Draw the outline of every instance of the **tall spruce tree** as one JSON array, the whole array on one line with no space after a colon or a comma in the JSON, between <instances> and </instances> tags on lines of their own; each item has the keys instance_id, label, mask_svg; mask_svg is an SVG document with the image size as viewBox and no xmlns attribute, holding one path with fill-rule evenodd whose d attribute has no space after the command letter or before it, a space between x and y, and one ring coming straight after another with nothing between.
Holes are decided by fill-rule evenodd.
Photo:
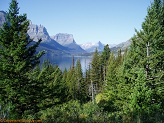
<instances>
[{"instance_id":1,"label":"tall spruce tree","mask_svg":"<svg viewBox=\"0 0 164 123\"><path fill-rule=\"evenodd\" d=\"M86 94L87 98L86 96L86 101L89 101L89 97L90 93L89 90L91 82L91 72L90 74L91 70L90 65L89 63L88 69L86 69L85 77L84 78L85 85L86 89L85 87L86 91L85 89Z\"/></svg>"},{"instance_id":2,"label":"tall spruce tree","mask_svg":"<svg viewBox=\"0 0 164 123\"><path fill-rule=\"evenodd\" d=\"M87 83L84 79L82 70L80 60L77 60L75 70L75 74L77 86L77 92L78 90L77 95L77 99L80 100L80 103L83 103L87 101L88 95L88 87Z\"/></svg>"},{"instance_id":3,"label":"tall spruce tree","mask_svg":"<svg viewBox=\"0 0 164 123\"><path fill-rule=\"evenodd\" d=\"M37 53L36 54L36 49L40 43L42 41L40 40L36 43L32 43L32 41L27 33L29 24L29 22L27 19L26 14L20 15L19 16L19 11L18 4L16 0L12 0L10 4L9 9L7 15L7 22L5 22L0 30L0 69L1 73L0 78L0 89L1 87L0 96L1 104L6 104L11 103L13 107L14 108L10 109L13 114L18 114L19 118L23 115L25 111L29 109L34 112L36 112L37 104L35 103L30 104L34 99L35 95L38 94L35 89L36 87L37 89L37 83L33 83L33 81L28 79L27 73L31 71L39 62L39 58L43 55L43 52Z\"/></svg>"},{"instance_id":4,"label":"tall spruce tree","mask_svg":"<svg viewBox=\"0 0 164 123\"><path fill-rule=\"evenodd\" d=\"M105 47L104 45L104 49L100 57L101 64L100 62L101 66L101 72L102 80L104 81L106 79L107 67L107 63L110 56L110 49L108 43Z\"/></svg>"},{"instance_id":5,"label":"tall spruce tree","mask_svg":"<svg viewBox=\"0 0 164 123\"><path fill-rule=\"evenodd\" d=\"M75 60L73 55L72 60L72 64L71 68L67 71L67 74L65 82L66 82L66 87L68 90L67 89L68 95L67 100L68 100L75 99L73 100L77 99L77 95L78 97L77 92L78 92L77 89L78 86L76 85L78 84L76 80L75 67Z\"/></svg>"},{"instance_id":6,"label":"tall spruce tree","mask_svg":"<svg viewBox=\"0 0 164 123\"><path fill-rule=\"evenodd\" d=\"M132 38L132 43L130 49L127 54L122 71L124 75L124 79L120 85L124 85L124 87L119 89L121 89L122 90L124 99L122 101L125 109L128 108L129 114L133 114L134 113L138 120L138 122L147 119L147 122L157 122L161 120L162 120L163 115L164 101L163 103L164 97L163 89L164 85L163 83L164 81L164 66L163 62L164 60L164 44L164 23L163 19L164 15L163 16L164 10L164 2L161 0L154 0L154 1L148 9L148 13L142 25L142 30L138 31L136 31L136 35ZM145 73L142 71L145 70ZM127 88L126 90L124 89L125 88Z\"/></svg>"},{"instance_id":7,"label":"tall spruce tree","mask_svg":"<svg viewBox=\"0 0 164 123\"><path fill-rule=\"evenodd\" d=\"M77 90L76 88L77 92L77 99L81 100L82 102L82 85L84 81L83 80L83 75L81 65L80 60L77 60L75 68L75 73L76 81L75 79L76 83L75 81L77 88L76 86Z\"/></svg>"},{"instance_id":8,"label":"tall spruce tree","mask_svg":"<svg viewBox=\"0 0 164 123\"><path fill-rule=\"evenodd\" d=\"M100 89L102 86L102 81L100 75L101 66L100 65L100 56L98 52L97 47L95 51L96 52L94 52L91 64L91 73L90 71L91 75L91 81L94 85L95 83L96 88L94 89L99 90L100 90Z\"/></svg>"}]
</instances>

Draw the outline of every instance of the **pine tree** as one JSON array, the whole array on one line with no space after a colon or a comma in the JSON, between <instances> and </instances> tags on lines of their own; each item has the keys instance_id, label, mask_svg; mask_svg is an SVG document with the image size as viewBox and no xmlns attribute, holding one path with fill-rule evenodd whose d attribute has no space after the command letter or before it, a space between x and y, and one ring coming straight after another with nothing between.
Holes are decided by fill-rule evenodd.
<instances>
[{"instance_id":1,"label":"pine tree","mask_svg":"<svg viewBox=\"0 0 164 123\"><path fill-rule=\"evenodd\" d=\"M65 85L63 84L65 84L62 80L62 72L59 68L58 66L53 66L48 62L44 62L44 65L43 63L42 68L39 73L35 79L37 79L37 81L43 83L44 88L43 88L42 92L39 92L43 94L42 95L40 102L41 100L40 107L42 110L47 108L51 108L54 105L61 104L65 102L66 100L66 94L62 92L66 91L65 90Z\"/></svg>"},{"instance_id":2,"label":"pine tree","mask_svg":"<svg viewBox=\"0 0 164 123\"><path fill-rule=\"evenodd\" d=\"M100 89L102 86L102 78L100 76L100 72L101 68L100 63L100 58L97 48L96 48L95 52L94 52L91 64L91 79L92 83L96 86L96 90L100 90Z\"/></svg>"},{"instance_id":3,"label":"pine tree","mask_svg":"<svg viewBox=\"0 0 164 123\"><path fill-rule=\"evenodd\" d=\"M40 43L42 41L40 40L36 43L32 43L32 41L28 35L27 32L29 24L29 22L27 19L26 14L22 15L19 15L19 11L18 4L16 0L12 0L10 4L9 10L7 14L7 22L5 22L0 30L0 70L2 74L0 76L0 89L1 87L0 97L1 101L5 103L5 104L10 103L14 106L11 112L18 114L20 118L24 112L28 109L34 110L34 112L37 112L35 108L38 108L29 104L31 100L27 100L33 95L34 98L33 92L35 92L35 89L37 85L36 82L34 85L33 81L28 79L27 73L31 71L39 62L39 58L43 55L43 52L37 53L36 54L36 49Z\"/></svg>"},{"instance_id":4,"label":"pine tree","mask_svg":"<svg viewBox=\"0 0 164 123\"><path fill-rule=\"evenodd\" d=\"M115 57L113 53L112 54L111 52L110 57L108 61L107 72L106 79L104 87L105 88L103 92L104 96L107 98L105 103L106 103L104 107L104 109L110 111L110 112L115 110L114 106L114 102L116 99L117 90L116 85L117 85L116 72L116 68L117 66Z\"/></svg>"},{"instance_id":5,"label":"pine tree","mask_svg":"<svg viewBox=\"0 0 164 123\"><path fill-rule=\"evenodd\" d=\"M77 90L76 88L77 92L77 99L81 100L82 102L81 98L82 100L82 89L83 79L83 75L81 65L80 60L77 60L75 70L75 74L76 80L75 79L76 83L75 81L76 85Z\"/></svg>"},{"instance_id":6,"label":"pine tree","mask_svg":"<svg viewBox=\"0 0 164 123\"><path fill-rule=\"evenodd\" d=\"M76 94L77 90L76 91L77 87L76 89L77 86L76 79L74 67L70 69L67 71L66 83L66 87L68 90L67 89L68 95L67 100L72 100L73 98L73 100L77 99L77 92Z\"/></svg>"},{"instance_id":7,"label":"pine tree","mask_svg":"<svg viewBox=\"0 0 164 123\"><path fill-rule=\"evenodd\" d=\"M88 69L86 69L85 77L84 78L85 85L86 89L85 87L86 91L85 89L86 94L87 98L86 96L86 101L89 101L89 97L90 93L89 89L91 84L91 72L90 63Z\"/></svg>"},{"instance_id":8,"label":"pine tree","mask_svg":"<svg viewBox=\"0 0 164 123\"><path fill-rule=\"evenodd\" d=\"M142 25L142 30L138 31L136 31L136 35L132 38L132 43L129 50L127 54L127 56L124 62L122 71L124 80L122 80L122 83L118 86L124 86L124 88L120 88L123 93L122 97L123 96L122 100L125 109L125 107L130 107L134 109L128 110L129 111L133 111L128 114L139 112L135 115L138 116L138 120L142 120L146 118L151 121L147 121L147 122L151 122L153 121L157 122L162 119L163 113L163 86L164 88L163 80L164 82L163 72L164 50L163 52L164 46L164 28L163 30L164 25L163 21L164 5L163 1L159 0L154 0L154 1L148 9L148 13ZM134 106L138 106L140 107L136 108L140 110L135 111L133 106ZM131 94L135 94L133 96L135 99L132 98L132 96L126 96ZM142 91L141 90L140 92L141 88L144 92L144 95ZM145 73L144 74L143 69L145 69ZM145 109L150 109L148 110L143 110Z\"/></svg>"},{"instance_id":9,"label":"pine tree","mask_svg":"<svg viewBox=\"0 0 164 123\"><path fill-rule=\"evenodd\" d=\"M86 102L88 97L88 92L87 94L88 90L88 86L85 80L84 79L82 70L80 60L77 60L75 70L75 74L77 86L77 92L78 90L77 95L77 99L80 100L81 104L82 103Z\"/></svg>"},{"instance_id":10,"label":"pine tree","mask_svg":"<svg viewBox=\"0 0 164 123\"><path fill-rule=\"evenodd\" d=\"M104 49L100 57L101 63L100 62L101 66L101 72L102 80L104 81L106 79L107 67L107 63L110 56L110 49L108 43L105 47L104 45Z\"/></svg>"}]
</instances>

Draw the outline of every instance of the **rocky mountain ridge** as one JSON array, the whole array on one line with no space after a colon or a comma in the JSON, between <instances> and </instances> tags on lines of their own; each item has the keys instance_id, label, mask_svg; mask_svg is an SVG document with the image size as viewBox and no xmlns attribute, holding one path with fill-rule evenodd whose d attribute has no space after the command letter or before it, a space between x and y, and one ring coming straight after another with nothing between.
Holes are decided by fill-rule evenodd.
<instances>
[{"instance_id":1,"label":"rocky mountain ridge","mask_svg":"<svg viewBox=\"0 0 164 123\"><path fill-rule=\"evenodd\" d=\"M103 52L104 47L104 43L103 45L100 41L96 43L89 42L91 43L89 43L81 44L80 46L85 50L88 52L94 52L97 47L97 50L101 52L102 50Z\"/></svg>"},{"instance_id":2,"label":"rocky mountain ridge","mask_svg":"<svg viewBox=\"0 0 164 123\"><path fill-rule=\"evenodd\" d=\"M63 33L59 33L53 36L51 36L51 38L63 46L67 47L71 49L75 49L77 51L75 52L81 53L85 53L86 51L79 46L75 41L72 34Z\"/></svg>"},{"instance_id":3,"label":"rocky mountain ridge","mask_svg":"<svg viewBox=\"0 0 164 123\"><path fill-rule=\"evenodd\" d=\"M70 43L67 37L67 41L66 38L65 39L65 44L68 41L67 45L62 45L56 41L50 37L48 32L46 28L42 25L37 25L32 23L32 21L30 21L28 33L31 39L33 39L33 41L39 41L37 40L42 39L42 41L39 47L37 48L40 50L45 50L46 52L46 53L50 54L52 53L54 55L60 55L58 56L65 55L74 55L82 53L83 53L87 52L81 48L74 40L74 39L72 40L74 41ZM2 11L0 11L0 25L1 23L0 28L2 25L6 20L6 13ZM65 36L64 36L65 34L60 33L63 35L63 39L65 37L68 35L70 36L72 34L68 34ZM62 41L62 37L60 37L61 40L59 41ZM72 37L73 38L73 34Z\"/></svg>"},{"instance_id":4,"label":"rocky mountain ridge","mask_svg":"<svg viewBox=\"0 0 164 123\"><path fill-rule=\"evenodd\" d=\"M6 13L4 11L0 11L0 27L2 27L3 23L6 22Z\"/></svg>"},{"instance_id":5,"label":"rocky mountain ridge","mask_svg":"<svg viewBox=\"0 0 164 123\"><path fill-rule=\"evenodd\" d=\"M38 46L38 51L43 50L45 50L47 54L47 57L52 56L71 55L82 54L88 52L94 52L96 48L101 52L103 50L104 46L100 41L96 43L89 43L78 45L75 41L72 34L63 33L59 33L53 36L50 36L46 28L42 25L37 25L32 23L32 21L30 21L29 29L28 32L29 36L34 40L32 41L37 41L40 39L42 39L42 41L39 47ZM128 42L124 42L115 46L109 44L109 48L110 47L112 51L116 51L119 49L123 49L123 50L130 45L130 41L126 41ZM0 11L0 28L2 25L6 20L6 14L4 11Z\"/></svg>"}]
</instances>

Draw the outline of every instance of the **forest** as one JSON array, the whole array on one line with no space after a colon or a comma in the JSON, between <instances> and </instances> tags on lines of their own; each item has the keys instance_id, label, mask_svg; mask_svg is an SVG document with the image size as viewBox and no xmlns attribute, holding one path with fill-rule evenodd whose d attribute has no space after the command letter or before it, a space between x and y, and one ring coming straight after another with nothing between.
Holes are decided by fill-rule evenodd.
<instances>
[{"instance_id":1,"label":"forest","mask_svg":"<svg viewBox=\"0 0 164 123\"><path fill-rule=\"evenodd\" d=\"M27 33L29 24L29 21L26 14L20 15L19 12L18 2L15 0L11 0L7 14L7 22L5 22L0 30L0 119L40 119L45 123L164 123L164 4L163 0L154 0L148 8L147 11L147 15L142 25L142 30L136 30L135 34L131 39L131 46L124 51L119 50L116 54L112 53L108 45L104 46L104 50L101 54L96 49L93 55L92 61L84 74L82 71L80 60L75 63L74 58L72 58L72 67L67 70L61 71L58 66L54 66L50 62L46 61L42 64L40 64L40 58L46 53L43 51L39 53L35 51L41 42L41 39L34 43Z\"/></svg>"}]
</instances>

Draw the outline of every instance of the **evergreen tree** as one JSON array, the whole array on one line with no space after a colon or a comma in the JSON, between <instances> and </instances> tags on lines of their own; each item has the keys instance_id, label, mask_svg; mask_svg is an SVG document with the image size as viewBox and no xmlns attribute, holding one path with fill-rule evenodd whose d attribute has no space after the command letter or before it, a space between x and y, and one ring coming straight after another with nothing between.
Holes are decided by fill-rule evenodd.
<instances>
[{"instance_id":1,"label":"evergreen tree","mask_svg":"<svg viewBox=\"0 0 164 123\"><path fill-rule=\"evenodd\" d=\"M18 116L21 117L25 111L29 109L33 110L33 112L37 112L37 104L31 105L32 104L31 102L34 98L36 94L38 94L37 89L39 85L28 78L27 73L31 71L39 62L39 58L43 55L43 51L37 54L36 49L40 43L42 41L40 40L36 43L32 43L32 41L27 33L29 22L27 19L26 14L22 15L19 15L19 11L18 4L16 0L12 0L10 4L9 10L7 14L7 22L5 22L0 30L0 69L1 73L0 78L0 89L1 87L0 97L1 101L5 104L10 103L13 105L12 113L20 115Z\"/></svg>"},{"instance_id":2,"label":"evergreen tree","mask_svg":"<svg viewBox=\"0 0 164 123\"><path fill-rule=\"evenodd\" d=\"M42 99L40 104L40 108L43 109L49 108L53 106L54 105L61 104L65 102L66 100L66 94L62 92L66 91L65 90L65 84L62 80L62 72L59 68L58 66L53 66L48 62L44 62L43 67L42 65L42 69L36 78L37 80L38 81L43 83L44 85L43 91L41 92L42 94L42 98L40 99Z\"/></svg>"},{"instance_id":3,"label":"evergreen tree","mask_svg":"<svg viewBox=\"0 0 164 123\"><path fill-rule=\"evenodd\" d=\"M91 80L94 85L95 83L96 89L96 90L100 90L102 86L102 77L101 79L100 74L101 70L100 72L101 68L100 63L100 58L97 48L96 48L95 52L94 52L91 64Z\"/></svg>"},{"instance_id":4,"label":"evergreen tree","mask_svg":"<svg viewBox=\"0 0 164 123\"><path fill-rule=\"evenodd\" d=\"M124 112L126 108L129 107L133 106L137 107L137 110L133 107L132 111L128 108L129 113L130 114L138 112L136 115L138 118L138 122L144 120L145 118L150 122L155 121L153 122L158 122L163 116L163 89L164 85L163 83L164 79L163 74L164 69L163 71L164 51L163 53L164 45L164 31L163 27L164 27L163 19L164 5L163 1L159 0L154 0L154 1L148 9L148 13L142 25L142 30L140 31L136 31L136 35L132 38L132 43L129 50L127 54L127 56L124 62L122 71L124 80L122 78L121 82L122 81L119 86L124 86L124 88L120 88L123 93L122 97L123 95L122 101L124 106L123 108ZM130 95L133 94L133 96L128 96L126 95ZM144 74L143 69L145 69L145 73ZM145 109L149 109L150 110L145 110Z\"/></svg>"},{"instance_id":5,"label":"evergreen tree","mask_svg":"<svg viewBox=\"0 0 164 123\"><path fill-rule=\"evenodd\" d=\"M77 82L75 82L77 86L76 89L77 87L76 91L77 89L77 95L78 97L76 98L82 101L82 91L83 87L81 87L85 85L82 85L84 81L83 80L83 75L81 65L80 60L77 60L75 70L75 74L76 80L75 81Z\"/></svg>"},{"instance_id":6,"label":"evergreen tree","mask_svg":"<svg viewBox=\"0 0 164 123\"><path fill-rule=\"evenodd\" d=\"M67 71L66 83L66 87L68 90L67 89L68 95L67 100L72 100L73 98L73 100L77 99L78 93L77 94L78 90L78 81L76 79L76 73L74 72L76 72L75 68L75 64L74 55L72 58L72 64L71 68Z\"/></svg>"},{"instance_id":7,"label":"evergreen tree","mask_svg":"<svg viewBox=\"0 0 164 123\"><path fill-rule=\"evenodd\" d=\"M100 57L101 63L100 62L101 66L101 75L103 79L102 78L103 82L106 78L107 68L107 63L110 56L110 49L108 43L105 47L104 45L104 49Z\"/></svg>"},{"instance_id":8,"label":"evergreen tree","mask_svg":"<svg viewBox=\"0 0 164 123\"><path fill-rule=\"evenodd\" d=\"M85 80L84 80L81 66L80 60L77 60L75 70L75 74L77 86L77 92L78 90L77 95L78 95L77 99L80 100L81 103L87 102L86 101L88 97L88 92L87 94L88 90L88 86Z\"/></svg>"},{"instance_id":9,"label":"evergreen tree","mask_svg":"<svg viewBox=\"0 0 164 123\"><path fill-rule=\"evenodd\" d=\"M86 95L86 100L89 101L89 96L90 94L89 90L91 83L91 70L90 65L89 63L89 67L90 68L86 69L85 78L84 76L85 87L86 91L85 89Z\"/></svg>"},{"instance_id":10,"label":"evergreen tree","mask_svg":"<svg viewBox=\"0 0 164 123\"><path fill-rule=\"evenodd\" d=\"M117 84L116 73L117 75L116 70L116 68L117 66L115 57L113 53L111 53L110 56L108 63L107 70L106 80L105 83L104 96L107 98L105 103L107 104L104 105L104 109L110 111L110 112L115 110L114 106L114 102L116 99L117 90L116 86Z\"/></svg>"}]
</instances>

